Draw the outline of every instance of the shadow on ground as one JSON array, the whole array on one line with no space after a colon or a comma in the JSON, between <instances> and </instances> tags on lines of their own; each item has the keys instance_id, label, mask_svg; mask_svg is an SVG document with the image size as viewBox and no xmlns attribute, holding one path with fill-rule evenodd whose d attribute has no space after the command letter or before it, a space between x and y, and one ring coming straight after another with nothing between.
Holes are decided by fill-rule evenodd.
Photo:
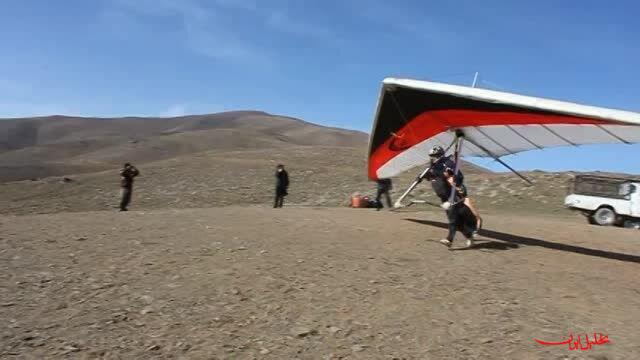
<instances>
[{"instance_id":1,"label":"shadow on ground","mask_svg":"<svg viewBox=\"0 0 640 360\"><path fill-rule=\"evenodd\" d=\"M640 256L589 248L573 245L558 243L545 240L517 235L491 230L480 229L479 235L513 244L532 246L538 246L550 249L570 252L585 255L598 257L627 262L640 263ZM437 221L417 219L405 219L411 222L448 229L448 224L443 222ZM470 249L476 249L488 246L491 248L496 249L498 245L487 245L487 243L478 243ZM504 250L509 248L497 248Z\"/></svg>"}]
</instances>

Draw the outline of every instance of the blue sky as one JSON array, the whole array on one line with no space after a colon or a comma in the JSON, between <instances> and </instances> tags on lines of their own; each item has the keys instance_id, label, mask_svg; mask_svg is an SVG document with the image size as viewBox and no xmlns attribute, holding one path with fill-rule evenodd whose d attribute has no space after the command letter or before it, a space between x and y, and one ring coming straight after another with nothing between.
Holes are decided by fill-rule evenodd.
<instances>
[{"instance_id":1,"label":"blue sky","mask_svg":"<svg viewBox=\"0 0 640 360\"><path fill-rule=\"evenodd\" d=\"M640 112L640 24L637 20L640 4L632 1L605 2L601 1L453 1L315 0L63 0L3 0L0 4L0 117L60 114L95 116L146 115L179 115L241 109L253 109L299 117L317 123L369 131L381 80L390 75L471 85L475 70L481 72L478 86ZM518 169L621 171L639 173L640 145L615 145L541 150L503 158ZM477 163L501 170L501 166L482 159Z\"/></svg>"}]
</instances>

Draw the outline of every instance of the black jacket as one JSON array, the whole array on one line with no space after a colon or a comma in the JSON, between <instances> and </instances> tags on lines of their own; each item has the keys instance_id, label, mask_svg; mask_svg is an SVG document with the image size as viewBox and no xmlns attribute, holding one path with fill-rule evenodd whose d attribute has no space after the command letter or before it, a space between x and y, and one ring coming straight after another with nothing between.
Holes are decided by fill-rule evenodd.
<instances>
[{"instance_id":1,"label":"black jacket","mask_svg":"<svg viewBox=\"0 0 640 360\"><path fill-rule=\"evenodd\" d=\"M455 162L450 155L449 157L443 157L431 165L430 169L424 177L428 180L432 180L443 177L446 169L455 170ZM457 185L462 185L464 180L464 176L461 170L459 170L455 181Z\"/></svg>"},{"instance_id":2,"label":"black jacket","mask_svg":"<svg viewBox=\"0 0 640 360\"><path fill-rule=\"evenodd\" d=\"M129 167L131 168L124 168L120 171L121 179L121 187L126 188L132 188L134 180L135 177L139 175L139 173L138 169L134 167Z\"/></svg>"},{"instance_id":3,"label":"black jacket","mask_svg":"<svg viewBox=\"0 0 640 360\"><path fill-rule=\"evenodd\" d=\"M451 156L439 158L439 160L432 164L431 168L427 173L424 178L431 181L432 188L442 202L448 201L451 193L451 187L446 180L445 173L447 169L455 170L455 163ZM463 185L464 177L462 171L458 170L458 174L455 178L455 182L457 186ZM454 201L458 201L458 194L456 194Z\"/></svg>"},{"instance_id":4,"label":"black jacket","mask_svg":"<svg viewBox=\"0 0 640 360\"><path fill-rule=\"evenodd\" d=\"M284 169L281 171L276 171L276 187L279 188L283 189L287 189L289 185L289 180L288 173Z\"/></svg>"}]
</instances>

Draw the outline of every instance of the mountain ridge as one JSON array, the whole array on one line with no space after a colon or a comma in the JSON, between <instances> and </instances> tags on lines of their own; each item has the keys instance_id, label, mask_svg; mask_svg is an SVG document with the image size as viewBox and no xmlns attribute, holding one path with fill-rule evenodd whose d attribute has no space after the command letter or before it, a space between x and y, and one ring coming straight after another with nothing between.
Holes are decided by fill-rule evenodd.
<instances>
[{"instance_id":1,"label":"mountain ridge","mask_svg":"<svg viewBox=\"0 0 640 360\"><path fill-rule=\"evenodd\" d=\"M0 182L22 180L66 174L71 169L76 173L94 172L111 168L125 162L150 162L212 150L224 151L263 148L268 149L289 146L317 146L362 147L368 143L368 134L360 131L320 125L290 116L273 115L262 111L252 110L238 110L218 113L172 117L84 117L57 115L37 117L4 119L0 121Z\"/></svg>"}]
</instances>

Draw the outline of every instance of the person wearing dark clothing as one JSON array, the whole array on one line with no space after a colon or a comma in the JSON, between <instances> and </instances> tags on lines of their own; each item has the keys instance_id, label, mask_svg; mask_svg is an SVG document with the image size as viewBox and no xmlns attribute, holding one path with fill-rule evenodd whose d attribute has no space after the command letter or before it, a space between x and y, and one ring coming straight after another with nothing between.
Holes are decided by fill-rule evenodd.
<instances>
[{"instance_id":1,"label":"person wearing dark clothing","mask_svg":"<svg viewBox=\"0 0 640 360\"><path fill-rule=\"evenodd\" d=\"M467 238L467 246L471 248L477 229L477 218L472 209L465 204L466 194L466 190L460 186L456 186L453 174L453 170L449 169L445 173L445 182L444 189L450 194L453 186L455 186L453 200L446 209L446 213L449 225L448 230L448 234L446 238L440 242L450 247L458 230Z\"/></svg>"},{"instance_id":2,"label":"person wearing dark clothing","mask_svg":"<svg viewBox=\"0 0 640 360\"><path fill-rule=\"evenodd\" d=\"M445 186L442 179L446 178L448 175L445 173L453 174L455 169L455 162L452 156L444 156L445 153L441 146L435 146L429 153L431 160L431 167L424 177L432 181L431 183L434 190L443 203L448 201L450 194L444 189L449 187ZM477 220L477 224L476 225L478 229L482 226L482 220L480 215L472 201L468 196L468 192L464 183L464 176L461 170L459 169L455 178L455 182L457 187L461 188L463 198L465 204L473 213Z\"/></svg>"},{"instance_id":3,"label":"person wearing dark clothing","mask_svg":"<svg viewBox=\"0 0 640 360\"><path fill-rule=\"evenodd\" d=\"M283 206L284 198L288 193L289 179L288 174L285 169L283 165L278 165L275 176L276 176L276 182L275 199L274 208L280 208Z\"/></svg>"},{"instance_id":4,"label":"person wearing dark clothing","mask_svg":"<svg viewBox=\"0 0 640 360\"><path fill-rule=\"evenodd\" d=\"M448 169L455 169L455 162L451 156L444 156L445 152L441 147L437 146L430 151L429 155L431 159L431 166L423 178L430 180L434 191L443 203L449 200L450 194L451 193L446 190L451 188L444 183L446 182L445 171ZM464 178L463 172L459 170L455 178L457 186L461 186L463 184Z\"/></svg>"},{"instance_id":5,"label":"person wearing dark clothing","mask_svg":"<svg viewBox=\"0 0 640 360\"><path fill-rule=\"evenodd\" d=\"M391 179L379 179L377 182L377 195L375 200L377 209L378 211L383 207L381 197L384 193L388 208L392 208L392 204L389 192L392 188L392 183Z\"/></svg>"},{"instance_id":6,"label":"person wearing dark clothing","mask_svg":"<svg viewBox=\"0 0 640 360\"><path fill-rule=\"evenodd\" d=\"M132 195L133 186L134 178L140 174L139 170L134 166L127 162L120 171L121 181L121 196L120 211L127 211L127 208L131 201Z\"/></svg>"},{"instance_id":7,"label":"person wearing dark clothing","mask_svg":"<svg viewBox=\"0 0 640 360\"><path fill-rule=\"evenodd\" d=\"M429 153L431 160L431 166L424 177L431 182L434 191L443 204L446 211L447 217L449 224L449 233L446 239L440 240L443 244L450 246L457 230L461 231L468 240L467 243L469 247L473 243L472 239L481 225L481 219L477 211L468 197L467 189L464 184L464 176L460 170L454 176L456 164L451 156L445 156L445 150L436 145ZM452 198L451 200L452 191L452 187L456 187Z\"/></svg>"},{"instance_id":8,"label":"person wearing dark clothing","mask_svg":"<svg viewBox=\"0 0 640 360\"><path fill-rule=\"evenodd\" d=\"M476 218L470 209L462 202L457 202L446 210L447 217L449 225L447 237L440 242L450 247L455 237L456 231L460 231L464 235L467 240L467 247L471 247L473 244L473 239L475 235L476 227Z\"/></svg>"}]
</instances>

